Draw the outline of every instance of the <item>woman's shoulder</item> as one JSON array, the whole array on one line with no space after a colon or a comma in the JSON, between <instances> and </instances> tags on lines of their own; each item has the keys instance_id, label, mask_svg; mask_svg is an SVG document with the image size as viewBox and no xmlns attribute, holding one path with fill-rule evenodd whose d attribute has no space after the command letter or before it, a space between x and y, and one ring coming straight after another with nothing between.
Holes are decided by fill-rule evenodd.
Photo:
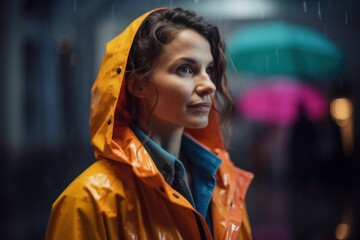
<instances>
[{"instance_id":1,"label":"woman's shoulder","mask_svg":"<svg viewBox=\"0 0 360 240\"><path fill-rule=\"evenodd\" d=\"M127 166L116 163L115 161L105 159L103 160L97 160L75 179L62 193L53 204L47 229L46 239L69 239L70 236L81 236L81 239L105 239L107 235L106 231L107 227L104 223L108 223L108 220L103 220L112 218L118 214L120 209L119 205L126 203L126 199L124 187L128 184L122 181L127 176L117 177L119 172L126 172Z\"/></svg>"},{"instance_id":2,"label":"woman's shoulder","mask_svg":"<svg viewBox=\"0 0 360 240\"><path fill-rule=\"evenodd\" d=\"M110 196L117 197L124 197L125 193L124 188L124 182L121 180L125 177L118 174L121 171L122 175L127 174L126 168L129 168L129 166L111 160L103 159L96 161L91 165L74 180L62 193L57 200L57 202L65 199L70 200L75 200L87 202L102 201Z\"/></svg>"}]
</instances>

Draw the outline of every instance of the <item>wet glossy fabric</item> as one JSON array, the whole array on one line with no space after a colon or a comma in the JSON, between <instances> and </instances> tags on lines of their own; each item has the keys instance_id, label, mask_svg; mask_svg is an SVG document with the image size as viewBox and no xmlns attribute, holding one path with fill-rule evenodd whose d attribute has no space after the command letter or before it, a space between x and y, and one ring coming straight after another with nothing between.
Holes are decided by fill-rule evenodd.
<instances>
[{"instance_id":1,"label":"wet glossy fabric","mask_svg":"<svg viewBox=\"0 0 360 240\"><path fill-rule=\"evenodd\" d=\"M46 233L46 239L212 239L211 235L205 220L182 195L175 190L165 181L148 152L129 127L133 117L123 108L125 100L123 84L127 58L135 34L142 21L152 12L148 12L134 21L126 30L107 44L106 51L98 76L93 86L92 90L90 124L91 132L91 142L95 149L95 154L97 161L76 178L58 198L53 205ZM194 130L184 129L187 134L222 160L222 164L215 175L216 184L211 201L211 210L214 232L214 239L252 239L244 201L246 191L252 178L252 174L235 167L231 161L224 147L217 114L214 110L210 114L209 124L206 128Z\"/></svg>"}]
</instances>

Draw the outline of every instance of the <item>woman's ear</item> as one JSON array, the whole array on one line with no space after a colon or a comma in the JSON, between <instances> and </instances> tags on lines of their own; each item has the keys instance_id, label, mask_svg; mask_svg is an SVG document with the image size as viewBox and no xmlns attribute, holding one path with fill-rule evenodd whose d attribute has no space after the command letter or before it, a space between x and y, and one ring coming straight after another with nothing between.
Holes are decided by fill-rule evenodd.
<instances>
[{"instance_id":1,"label":"woman's ear","mask_svg":"<svg viewBox=\"0 0 360 240\"><path fill-rule=\"evenodd\" d=\"M127 84L126 86L129 92L136 97L141 98L146 98L147 94L146 88L144 88L145 83L146 84L143 80L139 79L136 78L132 76L128 76L126 80Z\"/></svg>"}]
</instances>

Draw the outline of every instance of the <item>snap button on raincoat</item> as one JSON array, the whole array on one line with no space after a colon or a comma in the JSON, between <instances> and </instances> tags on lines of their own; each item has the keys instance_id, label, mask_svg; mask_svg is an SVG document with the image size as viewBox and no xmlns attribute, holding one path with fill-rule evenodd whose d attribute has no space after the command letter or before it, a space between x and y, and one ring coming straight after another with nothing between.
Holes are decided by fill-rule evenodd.
<instances>
[{"instance_id":1,"label":"snap button on raincoat","mask_svg":"<svg viewBox=\"0 0 360 240\"><path fill-rule=\"evenodd\" d=\"M205 129L184 129L186 134L218 156L223 161L215 176L217 181L211 201L211 211L213 224L214 238L210 233L205 220L181 194L168 185L144 147L129 127L132 120L131 114L124 109L125 97L124 87L126 63L133 39L139 27L145 18L154 11L160 11L164 9L156 9L143 15L134 21L119 35L107 44L106 51L98 76L93 86L92 91L90 124L92 145L94 146L97 160L67 187L53 205L46 233L46 239L202 239L251 239L251 233L244 200L246 192L253 175L234 166L224 146L217 113L211 110L208 125Z\"/></svg>"}]
</instances>

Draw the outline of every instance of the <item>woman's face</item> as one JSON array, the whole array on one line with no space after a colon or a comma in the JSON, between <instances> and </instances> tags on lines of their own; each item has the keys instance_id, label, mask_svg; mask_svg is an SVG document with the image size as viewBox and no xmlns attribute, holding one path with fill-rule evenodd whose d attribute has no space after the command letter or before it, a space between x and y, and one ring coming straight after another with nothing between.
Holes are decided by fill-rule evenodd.
<instances>
[{"instance_id":1,"label":"woman's face","mask_svg":"<svg viewBox=\"0 0 360 240\"><path fill-rule=\"evenodd\" d=\"M201 35L193 30L187 29L179 32L172 42L164 46L163 51L159 58L159 62L153 71L152 75L153 85L150 83L143 86L144 95L143 102L145 113L149 113L154 105L156 106L151 116L152 124L165 127L175 127L202 128L207 126L209 113L211 108L216 89L210 78L213 67L213 59L209 42ZM158 96L158 100L156 104L156 96Z\"/></svg>"}]
</instances>

